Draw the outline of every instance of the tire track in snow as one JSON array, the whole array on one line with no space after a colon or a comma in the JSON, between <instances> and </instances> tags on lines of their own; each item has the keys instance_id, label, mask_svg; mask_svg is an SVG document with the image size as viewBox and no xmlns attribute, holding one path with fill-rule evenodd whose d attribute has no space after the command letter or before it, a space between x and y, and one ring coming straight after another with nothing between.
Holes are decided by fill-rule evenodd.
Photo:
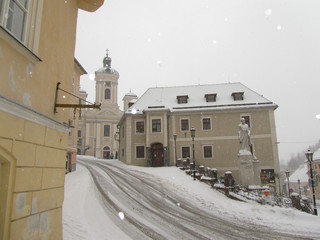
<instances>
[{"instance_id":1,"label":"tire track in snow","mask_svg":"<svg viewBox=\"0 0 320 240\"><path fill-rule=\"evenodd\" d=\"M111 199L110 194L121 196L121 200L126 200L125 204L131 206L135 214L140 214L147 217L149 221L155 221L154 226L159 222L164 225L158 227L161 229L167 229L166 236L163 236L163 232L158 233L155 228L138 220L136 217L131 216L129 211L126 213L126 217L132 225L136 226L137 229L153 239L167 239L168 235L170 240L176 238L185 239L280 239L312 239L299 236L276 232L272 229L266 227L255 225L246 226L242 223L229 222L211 213L192 205L174 193L165 188L165 186L154 183L155 178L149 178L140 174L136 174L132 171L106 163L86 161L86 166L90 171L99 190L106 199L118 212L122 211L124 206ZM108 183L107 179L92 166L94 166L100 169L112 180L112 184ZM108 189L109 193L106 193L106 186ZM177 203L180 203L180 207L177 207ZM117 189L121 191L116 193ZM148 214L143 213L148 212Z\"/></svg>"}]
</instances>

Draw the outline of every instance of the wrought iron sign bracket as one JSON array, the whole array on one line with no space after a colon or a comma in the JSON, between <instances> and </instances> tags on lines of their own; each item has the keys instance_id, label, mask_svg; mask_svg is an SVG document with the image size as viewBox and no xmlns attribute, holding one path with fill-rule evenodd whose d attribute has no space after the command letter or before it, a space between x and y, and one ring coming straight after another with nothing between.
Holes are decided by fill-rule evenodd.
<instances>
[{"instance_id":1,"label":"wrought iron sign bracket","mask_svg":"<svg viewBox=\"0 0 320 240\"><path fill-rule=\"evenodd\" d=\"M69 92L64 90L59 87L61 83L59 81L56 86L55 102L54 107L54 113L58 113L57 110L57 108L73 108L74 110L74 117L75 119L76 109L79 109L79 120L81 117L81 109L86 108L90 108L97 109L101 110L100 106L102 105L100 104L92 103L85 100ZM88 104L64 104L58 103L58 97L59 91L61 91L68 94L85 102L90 103Z\"/></svg>"}]
</instances>

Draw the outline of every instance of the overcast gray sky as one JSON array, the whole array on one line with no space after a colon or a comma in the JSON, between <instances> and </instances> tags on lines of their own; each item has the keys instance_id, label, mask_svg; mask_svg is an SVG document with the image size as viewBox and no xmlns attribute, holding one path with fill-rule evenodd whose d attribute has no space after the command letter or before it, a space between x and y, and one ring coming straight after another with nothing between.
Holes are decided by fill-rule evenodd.
<instances>
[{"instance_id":1,"label":"overcast gray sky","mask_svg":"<svg viewBox=\"0 0 320 240\"><path fill-rule=\"evenodd\" d=\"M122 109L122 97L131 90L140 97L149 87L157 87L234 82L240 82L279 105L275 112L280 161L287 161L293 153L297 153L316 143L320 137L320 121L315 116L320 113L319 103L320 83L320 0L105 0L104 5L94 13L79 11L75 56L89 74L82 78L80 86L89 93L89 99L94 101L94 82L88 77L101 67L107 48L112 59L112 65L120 74L118 90L119 94L118 103Z\"/></svg>"}]
</instances>

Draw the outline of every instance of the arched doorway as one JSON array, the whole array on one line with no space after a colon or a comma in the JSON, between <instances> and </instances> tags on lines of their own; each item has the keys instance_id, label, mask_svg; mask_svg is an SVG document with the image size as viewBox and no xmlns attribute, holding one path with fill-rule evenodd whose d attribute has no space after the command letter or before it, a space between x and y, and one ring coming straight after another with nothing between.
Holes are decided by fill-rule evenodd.
<instances>
[{"instance_id":1,"label":"arched doorway","mask_svg":"<svg viewBox=\"0 0 320 240\"><path fill-rule=\"evenodd\" d=\"M159 143L155 143L151 145L151 166L154 167L159 167L164 166L164 151L163 144Z\"/></svg>"},{"instance_id":2,"label":"arched doorway","mask_svg":"<svg viewBox=\"0 0 320 240\"><path fill-rule=\"evenodd\" d=\"M103 148L103 158L106 159L110 159L110 148L107 146Z\"/></svg>"}]
</instances>

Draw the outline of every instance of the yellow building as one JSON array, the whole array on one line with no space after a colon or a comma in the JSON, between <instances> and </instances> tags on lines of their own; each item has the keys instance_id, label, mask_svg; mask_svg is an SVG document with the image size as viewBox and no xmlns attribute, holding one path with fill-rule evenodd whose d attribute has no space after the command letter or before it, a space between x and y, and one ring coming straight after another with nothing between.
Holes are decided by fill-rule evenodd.
<instances>
[{"instance_id":1,"label":"yellow building","mask_svg":"<svg viewBox=\"0 0 320 240\"><path fill-rule=\"evenodd\" d=\"M76 160L78 140L79 122L79 118L81 119L82 110L79 114L79 111L75 110L74 108L70 108L69 112L70 115L69 120L69 124L71 127L69 130L69 134L67 154L66 165L66 172L76 171ZM87 73L85 70L77 60L78 59L74 59L74 71L72 79L72 86L70 94L74 95L75 96L80 96L78 97L80 98L76 97L71 98L70 103L73 104L77 104L81 103L80 88L80 76Z\"/></svg>"},{"instance_id":2,"label":"yellow building","mask_svg":"<svg viewBox=\"0 0 320 240\"><path fill-rule=\"evenodd\" d=\"M57 108L54 113L55 102L67 104L71 102L71 96L59 94L56 100L56 93L57 83L60 82L60 88L72 93L72 84L74 65L74 56L77 14L79 8L88 11L95 11L103 4L103 0L43 1L44 0L23 1L1 0L0 5L0 145L1 178L0 185L1 191L0 208L0 239L62 239L62 206L64 195L64 181L68 140L70 128L70 109Z\"/></svg>"},{"instance_id":3,"label":"yellow building","mask_svg":"<svg viewBox=\"0 0 320 240\"><path fill-rule=\"evenodd\" d=\"M193 144L190 129L195 128L194 148L196 165L204 165L205 167L216 168L221 176L226 171L232 171L235 179L239 181L239 161L238 157L239 151L238 128L241 118L245 118L246 122L251 127L251 139L253 155L259 160L263 184L275 184L275 176L280 173L274 114L277 105L255 92L240 83L230 83L228 84L219 84L173 87L150 88L129 108L125 112L118 125L120 130L120 160L128 164L143 166L168 166L175 165L176 161L175 157L185 159L193 156Z\"/></svg>"}]
</instances>

